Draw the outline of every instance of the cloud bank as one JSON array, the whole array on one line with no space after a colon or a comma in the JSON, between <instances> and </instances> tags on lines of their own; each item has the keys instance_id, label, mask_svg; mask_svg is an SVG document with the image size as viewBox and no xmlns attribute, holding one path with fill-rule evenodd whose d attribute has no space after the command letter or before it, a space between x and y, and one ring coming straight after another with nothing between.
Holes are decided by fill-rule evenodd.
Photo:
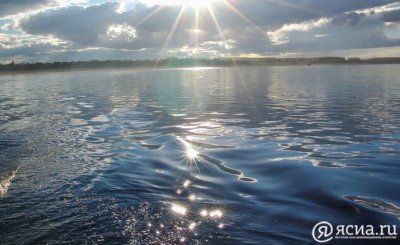
<instances>
[{"instance_id":1,"label":"cloud bank","mask_svg":"<svg viewBox=\"0 0 400 245\"><path fill-rule=\"evenodd\" d=\"M331 54L335 51L386 48L393 50L400 46L400 5L398 1L382 0L335 0L215 0L210 2L209 6L195 6L176 4L161 5L156 1L135 1L123 0L114 2L84 1L66 5L60 1L40 0L35 1L15 0L5 0L0 3L0 26L0 60L6 60L11 58L29 61L108 59L139 59L172 56L188 56L205 57L251 55L282 55L294 53L302 55L318 52L323 56L324 52ZM42 11L31 12L32 8L43 8ZM18 16L11 19L6 16L14 15Z\"/></svg>"}]
</instances>

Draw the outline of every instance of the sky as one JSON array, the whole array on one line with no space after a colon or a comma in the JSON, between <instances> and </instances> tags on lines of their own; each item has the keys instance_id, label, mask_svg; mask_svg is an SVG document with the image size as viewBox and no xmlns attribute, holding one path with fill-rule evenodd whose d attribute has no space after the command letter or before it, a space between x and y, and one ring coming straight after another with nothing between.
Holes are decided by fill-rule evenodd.
<instances>
[{"instance_id":1,"label":"sky","mask_svg":"<svg viewBox=\"0 0 400 245\"><path fill-rule=\"evenodd\" d=\"M192 57L205 58L228 57L307 57L334 56L367 58L374 57L400 56L400 0L394 0L118 0L112 1L94 0L0 0L0 62L44 62L90 60L136 60L172 57Z\"/></svg>"}]
</instances>

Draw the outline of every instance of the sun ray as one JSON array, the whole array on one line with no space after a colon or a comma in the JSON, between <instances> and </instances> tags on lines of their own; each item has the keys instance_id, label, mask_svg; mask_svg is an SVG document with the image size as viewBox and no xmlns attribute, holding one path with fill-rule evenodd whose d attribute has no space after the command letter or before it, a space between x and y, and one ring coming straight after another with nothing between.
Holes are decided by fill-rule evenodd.
<instances>
[{"instance_id":1,"label":"sun ray","mask_svg":"<svg viewBox=\"0 0 400 245\"><path fill-rule=\"evenodd\" d=\"M195 11L195 28L198 29L200 28L200 12L199 8L196 8Z\"/></svg>"},{"instance_id":2,"label":"sun ray","mask_svg":"<svg viewBox=\"0 0 400 245\"><path fill-rule=\"evenodd\" d=\"M165 6L158 6L148 14L137 23L136 22L135 27L139 26L144 23L156 14L161 11L164 7Z\"/></svg>"},{"instance_id":3,"label":"sun ray","mask_svg":"<svg viewBox=\"0 0 400 245\"><path fill-rule=\"evenodd\" d=\"M180 11L170 31L164 44L162 48L164 50L166 49L172 37L176 30L185 11L186 7L184 6L182 6Z\"/></svg>"},{"instance_id":4,"label":"sun ray","mask_svg":"<svg viewBox=\"0 0 400 245\"><path fill-rule=\"evenodd\" d=\"M200 12L199 8L196 8L195 11L195 30L199 30L200 28ZM195 37L195 44L196 48L197 48L199 44L199 40L198 33L196 32L194 33Z\"/></svg>"},{"instance_id":5,"label":"sun ray","mask_svg":"<svg viewBox=\"0 0 400 245\"><path fill-rule=\"evenodd\" d=\"M241 72L240 72L236 61L235 58L230 58L231 61L238 75L242 86L247 95L248 98L252 105L252 109L254 110L256 116L260 117L261 118L259 111L257 108L256 103L254 99L251 95L249 90L245 83L244 78ZM213 10L210 6L208 6L208 10L215 25L223 42L227 42L227 41L224 34L220 24Z\"/></svg>"},{"instance_id":6,"label":"sun ray","mask_svg":"<svg viewBox=\"0 0 400 245\"><path fill-rule=\"evenodd\" d=\"M155 15L161 11L165 6L161 5L155 7L155 9L151 11L151 12L142 18L139 22L135 23L134 27L136 28L138 27L150 19ZM158 59L157 58L153 66L149 76L150 76L150 81L152 77L153 77L155 69L157 65L158 61ZM147 83L145 83L145 90L149 84Z\"/></svg>"},{"instance_id":7,"label":"sun ray","mask_svg":"<svg viewBox=\"0 0 400 245\"><path fill-rule=\"evenodd\" d=\"M186 7L184 6L182 6L179 13L176 18L172 27L160 51L161 52L165 51L172 37L176 30L185 11ZM159 56L155 61L152 68L152 72L150 73L150 77L152 77L154 72L157 67L161 57Z\"/></svg>"},{"instance_id":8,"label":"sun ray","mask_svg":"<svg viewBox=\"0 0 400 245\"><path fill-rule=\"evenodd\" d=\"M256 29L264 35L265 35L265 31L257 25L251 20L241 12L233 5L226 0L220 0L220 2L221 2L229 8L229 9L243 20L249 24L250 24L250 26Z\"/></svg>"},{"instance_id":9,"label":"sun ray","mask_svg":"<svg viewBox=\"0 0 400 245\"><path fill-rule=\"evenodd\" d=\"M175 6L181 6L196 7L200 7L212 4L210 3L216 0L155 0L149 1L149 0L146 2L152 2L149 4L154 5ZM143 1L144 3L144 0L140 0Z\"/></svg>"},{"instance_id":10,"label":"sun ray","mask_svg":"<svg viewBox=\"0 0 400 245\"><path fill-rule=\"evenodd\" d=\"M200 17L199 8L195 8L194 11L195 11L194 18L194 26L191 34L193 35L194 41L194 50L195 50L194 54L196 54L196 52L199 46L199 39ZM195 61L196 67L197 65L197 61Z\"/></svg>"},{"instance_id":11,"label":"sun ray","mask_svg":"<svg viewBox=\"0 0 400 245\"><path fill-rule=\"evenodd\" d=\"M225 42L226 40L221 27L217 18L216 17L216 16L213 10L210 6L207 6L208 11L214 23L214 24L217 29L222 40Z\"/></svg>"}]
</instances>

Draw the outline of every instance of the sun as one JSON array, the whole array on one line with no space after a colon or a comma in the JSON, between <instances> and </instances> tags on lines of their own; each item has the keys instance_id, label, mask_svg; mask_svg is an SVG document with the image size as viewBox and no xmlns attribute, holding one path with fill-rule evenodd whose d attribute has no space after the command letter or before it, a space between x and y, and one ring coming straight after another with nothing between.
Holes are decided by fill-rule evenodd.
<instances>
[{"instance_id":1,"label":"sun","mask_svg":"<svg viewBox=\"0 0 400 245\"><path fill-rule=\"evenodd\" d=\"M173 0L178 3L179 3L184 6L197 7L210 6L210 4L215 0Z\"/></svg>"},{"instance_id":2,"label":"sun","mask_svg":"<svg viewBox=\"0 0 400 245\"><path fill-rule=\"evenodd\" d=\"M210 5L214 0L151 0L143 1L145 0L141 1L143 2L154 5L159 5L176 6L195 7L205 7Z\"/></svg>"}]
</instances>

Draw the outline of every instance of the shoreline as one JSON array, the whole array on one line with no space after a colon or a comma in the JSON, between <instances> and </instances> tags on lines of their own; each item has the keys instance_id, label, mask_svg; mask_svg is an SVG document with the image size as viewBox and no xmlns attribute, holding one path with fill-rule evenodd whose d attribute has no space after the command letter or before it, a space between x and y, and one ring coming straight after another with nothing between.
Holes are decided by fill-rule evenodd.
<instances>
[{"instance_id":1,"label":"shoreline","mask_svg":"<svg viewBox=\"0 0 400 245\"><path fill-rule=\"evenodd\" d=\"M386 65L390 64L395 65L400 65L400 58L384 58L349 60L337 57L328 58L304 58L282 59L225 59L207 60L185 59L169 59L157 61L90 61L68 62L40 63L11 64L5 65L0 65L0 74L13 74L39 72L46 72L81 71L100 70L149 69L163 69L208 68L248 67L260 67L283 66L310 66L333 65Z\"/></svg>"}]
</instances>

